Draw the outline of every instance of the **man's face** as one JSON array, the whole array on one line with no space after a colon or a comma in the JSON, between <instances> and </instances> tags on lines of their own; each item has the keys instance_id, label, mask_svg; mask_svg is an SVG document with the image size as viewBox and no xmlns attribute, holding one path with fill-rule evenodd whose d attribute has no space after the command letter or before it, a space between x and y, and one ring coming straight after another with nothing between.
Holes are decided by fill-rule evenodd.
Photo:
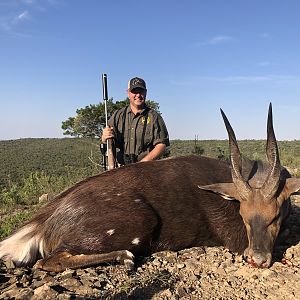
<instances>
[{"instance_id":1,"label":"man's face","mask_svg":"<svg viewBox=\"0 0 300 300\"><path fill-rule=\"evenodd\" d=\"M141 88L134 88L133 90L129 91L128 92L128 96L130 100L130 104L136 108L139 109L143 108L144 104L145 104L146 94L146 90Z\"/></svg>"}]
</instances>

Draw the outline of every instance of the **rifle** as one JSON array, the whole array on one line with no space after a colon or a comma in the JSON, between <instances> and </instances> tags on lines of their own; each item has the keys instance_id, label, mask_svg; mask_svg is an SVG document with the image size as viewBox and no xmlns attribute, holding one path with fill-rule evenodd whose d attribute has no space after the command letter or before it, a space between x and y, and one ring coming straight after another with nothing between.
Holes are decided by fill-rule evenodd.
<instances>
[{"instance_id":1,"label":"rifle","mask_svg":"<svg viewBox=\"0 0 300 300\"><path fill-rule=\"evenodd\" d=\"M107 170L106 161L106 155L107 145L102 143L100 143L100 151L102 155L102 160L101 164L103 171L106 171Z\"/></svg>"},{"instance_id":2,"label":"rifle","mask_svg":"<svg viewBox=\"0 0 300 300\"><path fill-rule=\"evenodd\" d=\"M108 139L106 143L107 161L107 169L109 170L115 168L115 160L113 146L113 141L112 139ZM107 82L107 74L102 74L102 80L103 94L103 98L105 106L105 113L106 123L106 127L108 127L108 120L107 103L108 99ZM104 148L102 149L101 147L101 151L104 157L104 168L106 171L106 163L105 150Z\"/></svg>"}]
</instances>

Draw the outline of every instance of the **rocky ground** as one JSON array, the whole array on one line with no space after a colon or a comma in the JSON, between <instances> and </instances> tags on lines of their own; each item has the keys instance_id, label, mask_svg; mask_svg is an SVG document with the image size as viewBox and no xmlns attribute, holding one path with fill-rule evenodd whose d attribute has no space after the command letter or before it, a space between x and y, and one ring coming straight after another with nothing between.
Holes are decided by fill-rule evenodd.
<instances>
[{"instance_id":1,"label":"rocky ground","mask_svg":"<svg viewBox=\"0 0 300 300\"><path fill-rule=\"evenodd\" d=\"M300 299L300 199L295 197L293 201L293 208L292 213L288 220L289 235L275 249L274 262L269 269L258 269L251 267L244 262L241 257L221 247L201 247L188 249L177 252L161 252L139 261L135 272L128 274L122 265L110 265L74 270L68 270L58 274L25 268L10 268L2 263L0 267L0 299L134 299L286 299Z\"/></svg>"}]
</instances>

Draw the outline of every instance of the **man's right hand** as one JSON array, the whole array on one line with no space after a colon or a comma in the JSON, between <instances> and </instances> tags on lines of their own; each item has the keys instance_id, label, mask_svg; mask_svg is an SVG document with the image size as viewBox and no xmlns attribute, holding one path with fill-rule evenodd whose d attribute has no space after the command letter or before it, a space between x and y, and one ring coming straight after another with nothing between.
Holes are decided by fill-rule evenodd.
<instances>
[{"instance_id":1,"label":"man's right hand","mask_svg":"<svg viewBox=\"0 0 300 300\"><path fill-rule=\"evenodd\" d=\"M114 132L113 127L107 127L103 129L102 136L102 142L105 143L106 143L107 139L114 138Z\"/></svg>"}]
</instances>

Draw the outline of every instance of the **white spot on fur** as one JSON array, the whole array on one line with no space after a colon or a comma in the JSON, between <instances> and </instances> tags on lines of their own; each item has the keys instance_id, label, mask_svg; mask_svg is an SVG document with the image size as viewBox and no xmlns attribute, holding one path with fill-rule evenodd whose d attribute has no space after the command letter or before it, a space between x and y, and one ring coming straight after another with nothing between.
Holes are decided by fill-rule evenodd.
<instances>
[{"instance_id":1,"label":"white spot on fur","mask_svg":"<svg viewBox=\"0 0 300 300\"><path fill-rule=\"evenodd\" d=\"M112 235L115 233L115 229L111 229L107 231L107 234L111 236Z\"/></svg>"},{"instance_id":2,"label":"white spot on fur","mask_svg":"<svg viewBox=\"0 0 300 300\"><path fill-rule=\"evenodd\" d=\"M135 199L134 201L137 203L141 202L143 200L139 199Z\"/></svg>"},{"instance_id":3,"label":"white spot on fur","mask_svg":"<svg viewBox=\"0 0 300 300\"><path fill-rule=\"evenodd\" d=\"M44 241L40 237L32 233L35 231L36 225L28 224L11 236L4 240L0 244L0 258L4 260L11 260L18 266L27 265L35 262L39 252L43 257L44 253Z\"/></svg>"},{"instance_id":4,"label":"white spot on fur","mask_svg":"<svg viewBox=\"0 0 300 300\"><path fill-rule=\"evenodd\" d=\"M120 192L116 194L116 196L120 196L124 194L126 194L126 190L125 192Z\"/></svg>"},{"instance_id":5,"label":"white spot on fur","mask_svg":"<svg viewBox=\"0 0 300 300\"><path fill-rule=\"evenodd\" d=\"M138 238L134 238L131 243L134 245L138 245L140 243L140 239Z\"/></svg>"}]
</instances>

